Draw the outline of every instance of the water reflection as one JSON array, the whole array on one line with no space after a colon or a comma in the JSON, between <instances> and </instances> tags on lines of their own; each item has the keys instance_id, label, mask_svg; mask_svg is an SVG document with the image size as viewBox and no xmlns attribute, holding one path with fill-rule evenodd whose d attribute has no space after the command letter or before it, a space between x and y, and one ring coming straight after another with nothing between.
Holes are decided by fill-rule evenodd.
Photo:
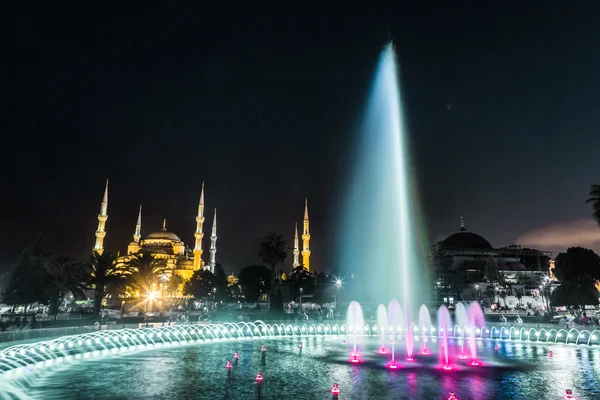
<instances>
[{"instance_id":1,"label":"water reflection","mask_svg":"<svg viewBox=\"0 0 600 400\"><path fill-rule=\"evenodd\" d=\"M255 378L259 370L264 376L260 394L264 399L330 399L332 383L340 383L340 399L392 398L427 399L447 398L449 391L455 391L459 399L509 398L514 399L560 399L567 388L572 388L580 399L600 398L600 366L597 361L598 348L583 348L575 346L535 345L501 342L501 351L493 351L494 341L482 341L477 344L483 366L475 368L462 361L450 372L436 368L437 358L417 355L415 363L402 363L396 372L385 369L386 357L376 353L378 346L377 337L367 342L363 362L358 365L347 363L348 345L343 345L340 337L293 337L260 341L232 341L155 350L120 356L88 360L47 369L30 390L34 398L47 399L179 399L198 398L253 399L259 395ZM240 357L228 373L225 365L235 352L239 352ZM262 344L268 349L262 365ZM557 356L548 357L550 347ZM303 341L302 356L298 352Z\"/></svg>"}]
</instances>

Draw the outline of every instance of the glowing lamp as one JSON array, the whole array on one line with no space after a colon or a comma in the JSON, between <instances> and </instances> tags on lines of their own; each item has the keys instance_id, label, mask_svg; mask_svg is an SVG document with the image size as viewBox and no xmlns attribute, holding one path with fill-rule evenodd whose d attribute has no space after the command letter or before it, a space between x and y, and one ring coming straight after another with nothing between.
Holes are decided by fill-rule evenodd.
<instances>
[{"instance_id":1,"label":"glowing lamp","mask_svg":"<svg viewBox=\"0 0 600 400\"><path fill-rule=\"evenodd\" d=\"M234 359L237 359L235 360L239 359L239 355L238 352L235 352L234 357Z\"/></svg>"},{"instance_id":2,"label":"glowing lamp","mask_svg":"<svg viewBox=\"0 0 600 400\"><path fill-rule=\"evenodd\" d=\"M411 356L408 356L406 359L406 361L413 362L414 360L415 359Z\"/></svg>"},{"instance_id":3,"label":"glowing lamp","mask_svg":"<svg viewBox=\"0 0 600 400\"><path fill-rule=\"evenodd\" d=\"M426 348L424 348L421 353L424 355L430 354L428 352L428 349Z\"/></svg>"},{"instance_id":4,"label":"glowing lamp","mask_svg":"<svg viewBox=\"0 0 600 400\"><path fill-rule=\"evenodd\" d=\"M232 367L231 361L228 360L226 366L226 367L229 371Z\"/></svg>"},{"instance_id":5,"label":"glowing lamp","mask_svg":"<svg viewBox=\"0 0 600 400\"><path fill-rule=\"evenodd\" d=\"M462 360L467 359L467 356L463 354L460 354L459 357L459 359L464 359Z\"/></svg>"},{"instance_id":6,"label":"glowing lamp","mask_svg":"<svg viewBox=\"0 0 600 400\"><path fill-rule=\"evenodd\" d=\"M577 399L574 395L573 397L572 391L571 389L567 389L566 392L566 394L563 399L566 400L577 400Z\"/></svg>"},{"instance_id":7,"label":"glowing lamp","mask_svg":"<svg viewBox=\"0 0 600 400\"><path fill-rule=\"evenodd\" d=\"M256 377L255 379L258 384L262 383L263 379L262 372L258 372Z\"/></svg>"},{"instance_id":8,"label":"glowing lamp","mask_svg":"<svg viewBox=\"0 0 600 400\"><path fill-rule=\"evenodd\" d=\"M386 354L387 351L385 347L382 346L379 351L380 354Z\"/></svg>"},{"instance_id":9,"label":"glowing lamp","mask_svg":"<svg viewBox=\"0 0 600 400\"><path fill-rule=\"evenodd\" d=\"M551 359L553 356L553 352L551 351L549 351L549 354L548 354Z\"/></svg>"},{"instance_id":10,"label":"glowing lamp","mask_svg":"<svg viewBox=\"0 0 600 400\"><path fill-rule=\"evenodd\" d=\"M494 349L495 351L499 351L499 349L500 349L498 345L495 345Z\"/></svg>"},{"instance_id":11,"label":"glowing lamp","mask_svg":"<svg viewBox=\"0 0 600 400\"><path fill-rule=\"evenodd\" d=\"M355 354L354 354L351 359L351 362L354 363L358 363L359 361L358 356Z\"/></svg>"},{"instance_id":12,"label":"glowing lamp","mask_svg":"<svg viewBox=\"0 0 600 400\"><path fill-rule=\"evenodd\" d=\"M449 365L447 364L445 365L444 365L443 369L448 371L452 369L453 368Z\"/></svg>"},{"instance_id":13,"label":"glowing lamp","mask_svg":"<svg viewBox=\"0 0 600 400\"><path fill-rule=\"evenodd\" d=\"M335 396L339 395L340 391L338 383L334 383L332 388L331 393Z\"/></svg>"},{"instance_id":14,"label":"glowing lamp","mask_svg":"<svg viewBox=\"0 0 600 400\"><path fill-rule=\"evenodd\" d=\"M458 400L458 398L456 397L454 392L451 392L450 391L449 396L447 400Z\"/></svg>"},{"instance_id":15,"label":"glowing lamp","mask_svg":"<svg viewBox=\"0 0 600 400\"><path fill-rule=\"evenodd\" d=\"M398 366L395 361L391 361L388 365L389 370L390 369L394 369L392 370L398 369Z\"/></svg>"},{"instance_id":16,"label":"glowing lamp","mask_svg":"<svg viewBox=\"0 0 600 400\"><path fill-rule=\"evenodd\" d=\"M479 364L478 360L474 359L473 359L471 363L472 366L479 366Z\"/></svg>"}]
</instances>

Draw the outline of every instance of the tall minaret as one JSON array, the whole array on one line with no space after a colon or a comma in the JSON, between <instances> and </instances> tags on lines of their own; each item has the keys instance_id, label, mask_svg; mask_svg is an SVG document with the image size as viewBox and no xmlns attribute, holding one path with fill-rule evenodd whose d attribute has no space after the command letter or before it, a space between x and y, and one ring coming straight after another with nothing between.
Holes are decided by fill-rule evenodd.
<instances>
[{"instance_id":1,"label":"tall minaret","mask_svg":"<svg viewBox=\"0 0 600 400\"><path fill-rule=\"evenodd\" d=\"M303 224L303 232L302 236L303 246L302 255L303 261L303 265L306 270L310 271L310 248L309 244L310 240L309 223L308 210L307 199L305 199L305 208Z\"/></svg>"},{"instance_id":2,"label":"tall minaret","mask_svg":"<svg viewBox=\"0 0 600 400\"><path fill-rule=\"evenodd\" d=\"M140 205L139 211L136 224L135 229L133 236L133 240L134 241L129 244L127 254L133 254L138 253L140 249L141 231L142 206Z\"/></svg>"},{"instance_id":3,"label":"tall minaret","mask_svg":"<svg viewBox=\"0 0 600 400\"><path fill-rule=\"evenodd\" d=\"M204 183L202 183L202 188L198 208L198 213L196 219L196 230L194 234L195 239L194 254L194 270L198 270L204 267L204 262L202 259L203 250L202 247L202 241L204 236L203 229L203 225L205 220L204 213Z\"/></svg>"},{"instance_id":4,"label":"tall minaret","mask_svg":"<svg viewBox=\"0 0 600 400\"><path fill-rule=\"evenodd\" d=\"M296 222L295 227L294 247L293 250L293 269L294 269L299 266L300 266L299 257L300 252L299 247L299 238L297 224Z\"/></svg>"},{"instance_id":5,"label":"tall minaret","mask_svg":"<svg viewBox=\"0 0 600 400\"><path fill-rule=\"evenodd\" d=\"M101 205L100 212L98 216L98 225L97 230L95 233L96 238L95 243L93 250L94 251L102 255L104 249L103 244L104 237L106 236L105 225L108 217L107 213L108 201L108 179L106 182L105 190L103 198Z\"/></svg>"},{"instance_id":6,"label":"tall minaret","mask_svg":"<svg viewBox=\"0 0 600 400\"><path fill-rule=\"evenodd\" d=\"M215 272L216 259L216 255L217 249L216 250L217 232L217 209L215 208L211 235L210 240L211 241L210 248L210 256L209 269L211 273Z\"/></svg>"}]
</instances>

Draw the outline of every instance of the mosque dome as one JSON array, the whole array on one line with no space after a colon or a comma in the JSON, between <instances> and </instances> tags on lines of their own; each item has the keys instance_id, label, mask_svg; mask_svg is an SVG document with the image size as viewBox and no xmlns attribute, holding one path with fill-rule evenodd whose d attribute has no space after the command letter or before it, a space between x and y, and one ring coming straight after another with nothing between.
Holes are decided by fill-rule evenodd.
<instances>
[{"instance_id":1,"label":"mosque dome","mask_svg":"<svg viewBox=\"0 0 600 400\"><path fill-rule=\"evenodd\" d=\"M181 242L180 238L174 233L172 232L167 231L166 226L166 220L164 220L162 229L158 232L154 232L148 235L145 239L146 240L161 240L166 241Z\"/></svg>"},{"instance_id":2,"label":"mosque dome","mask_svg":"<svg viewBox=\"0 0 600 400\"><path fill-rule=\"evenodd\" d=\"M468 249L489 250L493 250L492 246L486 239L479 235L471 232L466 231L462 217L461 218L461 226L459 232L451 235L445 239L442 243L443 247L449 249Z\"/></svg>"}]
</instances>

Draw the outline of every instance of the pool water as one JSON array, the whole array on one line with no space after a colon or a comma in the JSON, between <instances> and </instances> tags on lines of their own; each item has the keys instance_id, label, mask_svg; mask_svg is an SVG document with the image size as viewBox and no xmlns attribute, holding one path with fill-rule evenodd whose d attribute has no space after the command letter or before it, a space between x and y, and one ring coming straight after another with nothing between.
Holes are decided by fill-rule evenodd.
<instances>
[{"instance_id":1,"label":"pool water","mask_svg":"<svg viewBox=\"0 0 600 400\"><path fill-rule=\"evenodd\" d=\"M352 351L350 344L344 344L342 337L311 336L229 341L185 345L69 362L47 368L36 379L29 379L28 393L34 398L43 399L273 399L332 399L331 390L333 383L339 383L341 399L447 399L449 391L454 391L460 400L505 399L562 399L566 389L572 389L579 399L600 399L600 347L536 344L517 342L478 341L480 367L472 367L469 360L453 360L453 371L441 370L436 353L426 356L416 355L416 363L400 362L399 370L391 371L385 367L389 356L377 355L378 338L364 338L360 364L348 363ZM258 371L262 372L264 380L259 389L255 379ZM226 368L227 359L234 364L229 374ZM232 355L237 351L241 357L236 364ZM262 345L267 346L263 360L261 349ZM500 345L499 351L493 350L496 343ZM549 358L549 349L555 355Z\"/></svg>"}]
</instances>

